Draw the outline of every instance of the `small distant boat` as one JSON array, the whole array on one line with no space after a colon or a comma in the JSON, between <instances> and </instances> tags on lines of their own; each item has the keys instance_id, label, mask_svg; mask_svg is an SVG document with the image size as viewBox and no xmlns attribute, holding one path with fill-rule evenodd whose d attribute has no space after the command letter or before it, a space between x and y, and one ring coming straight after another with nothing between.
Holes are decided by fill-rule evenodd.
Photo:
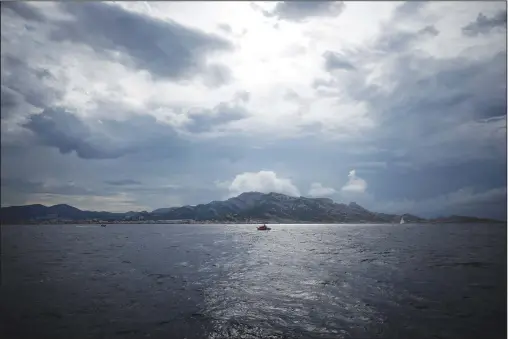
<instances>
[{"instance_id":1,"label":"small distant boat","mask_svg":"<svg viewBox=\"0 0 508 339\"><path fill-rule=\"evenodd\" d=\"M267 227L265 223L264 225L257 227L257 230L264 230L262 231L267 230L271 230L271 228Z\"/></svg>"},{"instance_id":2,"label":"small distant boat","mask_svg":"<svg viewBox=\"0 0 508 339\"><path fill-rule=\"evenodd\" d=\"M404 224L405 222L404 218L402 217L401 216L400 224Z\"/></svg>"},{"instance_id":3,"label":"small distant boat","mask_svg":"<svg viewBox=\"0 0 508 339\"><path fill-rule=\"evenodd\" d=\"M106 225L105 224L101 224L101 227L106 227Z\"/></svg>"}]
</instances>

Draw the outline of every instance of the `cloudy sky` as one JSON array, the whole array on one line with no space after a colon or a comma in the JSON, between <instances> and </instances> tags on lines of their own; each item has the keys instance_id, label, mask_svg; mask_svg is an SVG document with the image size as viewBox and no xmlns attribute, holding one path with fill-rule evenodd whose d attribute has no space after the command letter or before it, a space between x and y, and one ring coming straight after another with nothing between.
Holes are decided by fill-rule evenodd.
<instances>
[{"instance_id":1,"label":"cloudy sky","mask_svg":"<svg viewBox=\"0 0 508 339\"><path fill-rule=\"evenodd\" d=\"M144 210L223 199L245 191L278 192L294 195L329 197L339 202L354 201L374 211L401 213L406 212L429 216L455 213L506 218L506 2L323 2L123 2L99 3L1 2L1 206L41 203L47 205L66 203L84 209L117 211Z\"/></svg>"}]
</instances>

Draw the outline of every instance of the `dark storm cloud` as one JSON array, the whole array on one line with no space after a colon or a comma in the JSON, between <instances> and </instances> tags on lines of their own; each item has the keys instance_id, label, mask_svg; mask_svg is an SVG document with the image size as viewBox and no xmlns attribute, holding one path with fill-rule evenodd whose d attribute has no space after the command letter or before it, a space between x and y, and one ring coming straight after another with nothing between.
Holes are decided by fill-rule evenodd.
<instances>
[{"instance_id":1,"label":"dark storm cloud","mask_svg":"<svg viewBox=\"0 0 508 339\"><path fill-rule=\"evenodd\" d=\"M327 80L316 79L313 86L317 89L328 89L331 95L338 95L343 87L354 101L368 103L371 113L383 127L376 131L376 137L391 143L397 140L415 140L420 137L428 141L432 136L437 137L442 130L475 120L501 116L506 104L506 52L501 52L490 58L471 60L460 57L452 59L437 59L421 56L416 53L412 54L410 50L405 53L397 54L395 49L385 50L390 62L390 71L386 72L391 88L389 92L377 85L369 85L367 81L369 73L362 69L358 70L354 78L340 79L333 77ZM362 62L362 51L354 55L349 55L347 59L356 59ZM386 148L393 148L393 144L388 144ZM416 35L412 39L419 39Z\"/></svg>"},{"instance_id":2,"label":"dark storm cloud","mask_svg":"<svg viewBox=\"0 0 508 339\"><path fill-rule=\"evenodd\" d=\"M121 179L119 180L109 180L105 181L106 184L114 186L124 186L139 185L143 184L141 182L137 180L127 179Z\"/></svg>"},{"instance_id":3,"label":"dark storm cloud","mask_svg":"<svg viewBox=\"0 0 508 339\"><path fill-rule=\"evenodd\" d=\"M89 45L98 52L109 56L111 52L119 51L127 54L137 68L149 71L152 76L179 80L189 78L199 73L206 72L212 73L208 77L215 78L212 84L219 84L228 80L227 72L225 66L215 66L209 70L205 59L210 52L227 51L233 48L230 42L220 37L202 32L196 29L189 28L167 19L163 21L125 10L118 6L97 2L88 2L74 3L64 2L59 5L75 17L75 20L62 22L55 29L52 34L52 39L58 41L80 42Z\"/></svg>"},{"instance_id":4,"label":"dark storm cloud","mask_svg":"<svg viewBox=\"0 0 508 339\"><path fill-rule=\"evenodd\" d=\"M114 159L129 155L153 160L159 158L184 159L201 147L207 147L202 145L197 145L179 135L171 126L156 120L154 116L134 114L121 121L103 118L100 121L88 118L84 120L66 111L62 108L47 108L40 114L29 115L27 122L23 126L34 134L39 142L46 146L57 148L63 154L74 152L82 159ZM247 114L244 109L233 103L222 103L211 110L198 110L189 113L192 120L188 126L188 130L192 132L200 132L209 131L230 121L241 119ZM106 103L102 103L99 108L105 112L113 108Z\"/></svg>"},{"instance_id":5,"label":"dark storm cloud","mask_svg":"<svg viewBox=\"0 0 508 339\"><path fill-rule=\"evenodd\" d=\"M355 68L352 63L345 59L343 55L330 51L326 51L323 55L323 56L325 60L325 69L330 72L331 71L338 69L349 70L355 70Z\"/></svg>"},{"instance_id":6,"label":"dark storm cloud","mask_svg":"<svg viewBox=\"0 0 508 339\"><path fill-rule=\"evenodd\" d=\"M1 177L1 183L2 189L12 189L17 191L21 193L29 193L40 192L43 187L43 184L39 182L35 182L27 180L16 178L7 178Z\"/></svg>"},{"instance_id":7,"label":"dark storm cloud","mask_svg":"<svg viewBox=\"0 0 508 339\"><path fill-rule=\"evenodd\" d=\"M210 144L190 141L181 136L169 125L158 121L152 116L135 114L121 121L109 119L94 120L89 118L84 120L66 111L62 108L47 108L40 114L34 114L29 116L27 121L23 126L34 134L37 142L47 146L56 148L63 154L75 152L78 157L84 159L115 159L126 156L132 156L139 160L170 159L181 161L188 160L203 152L208 152L214 157L237 158L238 154L232 151L229 146L218 143ZM196 133L210 131L232 121L244 118L247 114L244 108L234 103L222 103L210 110L203 109L189 112L191 122L186 126L189 131ZM239 93L238 101L247 100L248 96L244 93ZM102 105L103 109L107 109L108 105Z\"/></svg>"},{"instance_id":8,"label":"dark storm cloud","mask_svg":"<svg viewBox=\"0 0 508 339\"><path fill-rule=\"evenodd\" d=\"M1 114L2 118L8 117L14 110L17 106L21 105L24 101L23 96L19 93L7 87L2 85L1 88Z\"/></svg>"},{"instance_id":9,"label":"dark storm cloud","mask_svg":"<svg viewBox=\"0 0 508 339\"><path fill-rule=\"evenodd\" d=\"M35 193L40 194L49 194L72 195L90 195L94 193L89 189L75 185L73 182L63 183L59 183L55 185L49 185L42 182L21 179L19 178L4 178L2 177L1 181L2 189L14 191L19 194L31 194Z\"/></svg>"},{"instance_id":10,"label":"dark storm cloud","mask_svg":"<svg viewBox=\"0 0 508 339\"><path fill-rule=\"evenodd\" d=\"M1 1L1 8L2 14L9 15L13 13L27 20L42 22L46 22L46 18L42 15L38 9L24 2L12 1Z\"/></svg>"},{"instance_id":11,"label":"dark storm cloud","mask_svg":"<svg viewBox=\"0 0 508 339\"><path fill-rule=\"evenodd\" d=\"M125 155L131 156L130 161L135 161L143 159L150 160L170 159L172 161L185 161L189 155L194 150L194 146L189 140L178 135L172 127L164 123L157 121L155 117L148 115L135 115L123 121L109 120L102 120L101 126L120 143L121 147L126 150Z\"/></svg>"},{"instance_id":12,"label":"dark storm cloud","mask_svg":"<svg viewBox=\"0 0 508 339\"><path fill-rule=\"evenodd\" d=\"M467 36L476 36L482 34L486 34L490 32L496 28L505 29L506 34L507 14L506 9L497 13L490 17L485 16L483 13L479 14L475 21L472 22L462 28L462 33Z\"/></svg>"},{"instance_id":13,"label":"dark storm cloud","mask_svg":"<svg viewBox=\"0 0 508 339\"><path fill-rule=\"evenodd\" d=\"M478 58L472 58L467 55L441 59L422 54L417 48L421 39L430 39L439 32L432 26L416 29L412 32L395 32L392 25L387 26L370 48L344 53L345 60L355 60L356 71L352 74L331 74L328 78L316 79L313 84L317 94L328 97L345 98L347 94L352 102L365 104L370 115L378 127L371 133L365 134L362 139L366 146L375 144L377 150L368 158L388 163L386 170L358 174L369 184L377 199L369 207L374 210L390 212L410 212L430 216L440 213L447 215L454 213L506 218L506 130L496 130L498 122L506 119L506 53L505 42L500 39L500 52ZM384 74L374 83L368 81L372 70L363 68L364 64L377 63ZM354 148L364 147L357 142ZM470 187L469 191L460 189Z\"/></svg>"},{"instance_id":14,"label":"dark storm cloud","mask_svg":"<svg viewBox=\"0 0 508 339\"><path fill-rule=\"evenodd\" d=\"M47 108L40 114L31 115L28 120L23 126L33 132L36 136L44 145L58 148L62 154L66 154L75 151L78 156L85 159L100 159L117 158L127 153L128 150L115 147L109 137L95 133L81 120L77 117L61 108Z\"/></svg>"},{"instance_id":15,"label":"dark storm cloud","mask_svg":"<svg viewBox=\"0 0 508 339\"><path fill-rule=\"evenodd\" d=\"M100 159L117 158L123 155L125 151L115 150L108 150L110 143L107 137L103 136L101 139L94 142L92 132L81 120L74 115L60 108L51 109L47 108L40 114L31 115L28 121L23 126L32 131L44 145L58 148L59 151L64 154L75 151L80 158L89 159Z\"/></svg>"},{"instance_id":16,"label":"dark storm cloud","mask_svg":"<svg viewBox=\"0 0 508 339\"><path fill-rule=\"evenodd\" d=\"M462 164L444 164L440 166L421 168L416 168L410 171L406 171L402 168L398 168L391 162L387 164L389 170L370 173L367 177L369 185L373 192L385 192L382 197L387 200L398 200L402 197L409 197L417 201L431 199L444 193L442 192L453 192L465 187L472 186L480 192L506 186L506 165L498 161L490 160L492 161L468 161ZM397 185L392 184L397 181Z\"/></svg>"},{"instance_id":17,"label":"dark storm cloud","mask_svg":"<svg viewBox=\"0 0 508 339\"><path fill-rule=\"evenodd\" d=\"M471 189L464 189L455 194L460 197L454 200L450 199L451 203L440 210L438 209L431 212L433 214L448 215L452 213L456 214L473 216L491 218L495 218L499 220L506 220L507 194L505 183L505 187L502 187L482 192L477 192Z\"/></svg>"},{"instance_id":18,"label":"dark storm cloud","mask_svg":"<svg viewBox=\"0 0 508 339\"><path fill-rule=\"evenodd\" d=\"M394 104L391 109L395 108L402 114L411 113L420 118L434 118L436 123L441 115L444 119L439 122L446 124L446 120L455 122L495 116L500 113L495 108L506 101L506 85L505 81L506 73L506 53L500 53L491 58L475 61L470 61L460 58L448 61L443 61L428 59L413 59L415 67L409 67L408 71L414 71L410 74L399 72L397 78L397 89L392 99ZM429 72L416 76L416 67L426 68ZM405 61L401 59L401 70ZM398 101L396 95L401 96Z\"/></svg>"},{"instance_id":19,"label":"dark storm cloud","mask_svg":"<svg viewBox=\"0 0 508 339\"><path fill-rule=\"evenodd\" d=\"M344 7L344 3L340 1L281 1L276 4L275 8L271 11L263 11L264 15L270 17L276 17L279 19L298 22L303 21L311 17L335 17L342 13Z\"/></svg>"},{"instance_id":20,"label":"dark storm cloud","mask_svg":"<svg viewBox=\"0 0 508 339\"><path fill-rule=\"evenodd\" d=\"M5 118L17 113L26 115L28 113L19 110L27 107L22 107L25 103L40 108L45 108L55 100L61 97L63 93L59 90L45 86L45 80L51 78L51 74L47 69L30 67L26 62L22 60L8 55L2 55L2 117ZM9 53L9 51L4 52Z\"/></svg>"},{"instance_id":21,"label":"dark storm cloud","mask_svg":"<svg viewBox=\"0 0 508 339\"><path fill-rule=\"evenodd\" d=\"M506 116L507 112L507 106L506 102L499 101L497 102L485 102L477 106L475 118L479 121L486 121L493 118L500 118Z\"/></svg>"},{"instance_id":22,"label":"dark storm cloud","mask_svg":"<svg viewBox=\"0 0 508 339\"><path fill-rule=\"evenodd\" d=\"M33 135L38 143L58 149L63 155L73 152L81 159L115 159L130 154L154 158L162 156L172 158L185 157L190 143L178 136L170 126L157 122L153 116L142 116L137 112L121 122L103 118L102 123L86 118L79 118L68 111L66 107L58 108L53 104L62 98L62 92L51 83L54 79L50 70L31 65L23 56L19 43L13 48L3 48L2 53L2 66L1 111L2 119L11 119L15 125L21 120L17 116L26 118L23 127ZM230 49L230 44L226 40L187 28L171 21L165 22L124 11L120 8L97 3L59 4L70 13L74 14L76 20L67 22L54 33L61 39L88 43L101 52L106 53L102 47L121 50L129 54L141 64L146 61L146 67L155 70L158 64L150 63L163 57L159 42L165 39L168 48L172 49L173 57L161 62L172 69L164 75L179 77L191 76L190 72L200 69L207 85L217 86L228 81L231 77L229 69L219 64L206 64L205 54L212 51ZM213 111L214 117L203 117L207 112L197 113L193 125L202 130L211 129L203 124L224 122L239 117L227 103L217 108L224 110L224 114ZM113 103L96 102L98 111L127 111L124 106ZM248 93L239 93L238 101L248 101ZM20 7L12 6L19 11L23 8L34 10L29 4L22 3ZM10 132L2 130L2 141ZM29 138L24 142L33 144L34 138ZM32 39L45 37L31 34ZM2 45L8 36L2 34ZM36 19L32 16L23 15L29 20ZM6 8L2 16L11 12ZM43 113L34 115L38 108ZM55 21L49 27L58 27ZM104 34L100 33L101 28L105 30Z\"/></svg>"},{"instance_id":23,"label":"dark storm cloud","mask_svg":"<svg viewBox=\"0 0 508 339\"><path fill-rule=\"evenodd\" d=\"M403 50L416 44L422 40L420 39L431 38L437 36L440 32L433 26L427 26L419 30L411 32L390 32L386 34L382 34L377 42L375 47L380 50L398 53L402 52Z\"/></svg>"},{"instance_id":24,"label":"dark storm cloud","mask_svg":"<svg viewBox=\"0 0 508 339\"><path fill-rule=\"evenodd\" d=\"M248 116L248 113L244 107L230 103L223 102L212 109L190 111L189 115L192 122L186 126L187 130L193 133L197 133L209 131L226 124L229 122L240 120ZM248 100L248 96L244 94L240 94L240 100Z\"/></svg>"},{"instance_id":25,"label":"dark storm cloud","mask_svg":"<svg viewBox=\"0 0 508 339\"><path fill-rule=\"evenodd\" d=\"M463 188L442 194L437 195L430 198L421 200L407 199L404 201L388 201L373 203L364 202L364 205L372 210L398 214L407 213L415 214L422 217L431 218L454 215L472 216L476 217L493 218L500 220L506 220L506 201L507 194L506 187L499 187L484 191L480 191L469 187L463 187Z\"/></svg>"},{"instance_id":26,"label":"dark storm cloud","mask_svg":"<svg viewBox=\"0 0 508 339\"><path fill-rule=\"evenodd\" d=\"M427 5L425 1L405 1L395 9L393 16L395 20L407 18L411 16L413 16L417 14Z\"/></svg>"},{"instance_id":27,"label":"dark storm cloud","mask_svg":"<svg viewBox=\"0 0 508 339\"><path fill-rule=\"evenodd\" d=\"M222 199L214 184L214 180L229 180L239 173L268 169L291 179L301 190L317 180L340 191L353 167L368 183L368 193L375 194L376 200L370 209L382 211L382 202L400 202L400 212L459 214L498 215L506 212L506 185L506 157L495 148L506 141L506 130L499 131L500 138L478 135L481 131L473 129L457 136L455 129L462 124L477 121L484 125L504 119L506 112L506 52L488 57L436 59L418 51L421 40L430 39L439 33L434 26L404 25L411 31L399 32L389 25L379 33L381 38L363 50L334 55L343 59L330 58L329 69L354 67L356 72L341 72L315 82L316 88L329 97L340 96L365 105L377 128L359 140L327 141L304 135L290 140L273 141L237 136L189 140L175 131L171 126L116 102L104 103L94 100L98 108L88 116L71 115L66 107L60 111L53 106L63 95L55 86L66 88L65 77L53 78L62 70L37 68L38 58L24 58L41 43L41 60L53 58L45 43L45 33L60 24L49 15L45 20L28 11L37 8L23 2L12 11L2 4L2 19L14 18L14 24L27 20L39 30L26 32L26 24L14 25L3 23L2 42L2 59L2 119L20 114L28 118L24 131L14 141L19 142L25 135L32 136L21 143L2 144L2 175L12 179L2 180L2 201L21 204L34 199L34 193L48 194L102 196L120 194L136 197L138 203L153 207L168 207L178 203L166 198L173 197L183 205ZM226 51L232 47L227 41L171 22L165 23L101 3L59 4L76 18L55 31L53 37L63 41L61 55L75 52L76 45L67 51L68 43L84 43L94 48L102 56L171 80L188 79L199 72L206 85L213 87L231 80L231 72L221 64L206 63L207 52ZM248 92L239 92L232 101L210 109L198 109L190 113L188 131L199 133L219 130L229 123L248 116L242 104L250 101ZM323 16L340 14L312 11L283 13L287 6L306 6L289 3L268 15L287 20L300 21L310 16ZM415 17L427 3L410 2L399 6L394 17L400 19ZM365 65L382 66L385 78L371 84ZM308 96L287 91L285 99L297 101ZM24 31L23 44L16 42L18 29ZM2 142L9 130L2 120ZM168 54L160 40L171 42ZM410 209L403 203L407 200L414 202ZM44 113L32 116L35 107ZM100 113L103 122L98 122L94 114ZM122 116L121 122L106 117L115 117ZM471 191L459 191L463 187L472 187Z\"/></svg>"}]
</instances>

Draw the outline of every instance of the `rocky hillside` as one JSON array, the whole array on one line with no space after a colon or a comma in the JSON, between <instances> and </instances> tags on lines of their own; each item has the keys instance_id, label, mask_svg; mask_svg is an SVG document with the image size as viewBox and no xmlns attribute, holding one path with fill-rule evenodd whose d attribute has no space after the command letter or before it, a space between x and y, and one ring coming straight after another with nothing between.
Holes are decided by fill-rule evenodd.
<instances>
[{"instance_id":1,"label":"rocky hillside","mask_svg":"<svg viewBox=\"0 0 508 339\"><path fill-rule=\"evenodd\" d=\"M48 207L40 204L33 204L35 205L14 206L1 208L0 218L1 224L10 223L20 223L26 221L32 221L52 219L75 220L105 219L109 219L111 220L124 217L128 213L114 213L106 212L84 211L65 204L61 204Z\"/></svg>"},{"instance_id":2,"label":"rocky hillside","mask_svg":"<svg viewBox=\"0 0 508 339\"><path fill-rule=\"evenodd\" d=\"M270 222L321 222L354 223L359 222L384 223L399 222L401 216L371 212L353 202L347 205L335 202L327 198L317 198L295 197L277 193L246 192L225 201L214 201L208 204L203 204L195 206L186 206L165 211L154 216L158 220L167 220L183 219L229 221L244 221L253 220ZM404 219L409 222L422 221L423 219L405 214Z\"/></svg>"},{"instance_id":3,"label":"rocky hillside","mask_svg":"<svg viewBox=\"0 0 508 339\"><path fill-rule=\"evenodd\" d=\"M472 218L456 216L445 218L441 220L426 220L410 214L396 215L372 212L353 202L347 204L337 203L327 198L317 198L295 197L277 193L270 193L248 192L224 201L214 201L207 204L192 206L175 207L158 209L151 212L136 212L118 213L83 211L68 205L57 205L49 207L39 205L17 206L2 208L0 216L2 224L11 223L16 223L46 221L54 220L58 221L97 220L119 221L126 220L193 220L199 222L270 222L293 223L398 223L403 215L405 222L472 222ZM477 221L488 222L488 220L476 219Z\"/></svg>"}]
</instances>

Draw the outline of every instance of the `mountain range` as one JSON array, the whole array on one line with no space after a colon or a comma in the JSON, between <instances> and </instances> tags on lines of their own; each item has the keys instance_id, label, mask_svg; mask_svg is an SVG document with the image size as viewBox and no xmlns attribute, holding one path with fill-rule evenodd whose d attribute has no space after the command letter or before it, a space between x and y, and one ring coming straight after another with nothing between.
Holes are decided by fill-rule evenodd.
<instances>
[{"instance_id":1,"label":"mountain range","mask_svg":"<svg viewBox=\"0 0 508 339\"><path fill-rule=\"evenodd\" d=\"M353 202L347 204L337 203L327 198L294 197L278 193L272 193L247 192L223 201L213 201L207 204L157 209L151 212L133 212L119 213L88 211L81 210L65 204L61 204L48 207L39 204L35 205L14 206L1 208L0 217L1 224L18 224L28 222L32 223L45 220L62 221L83 221L87 220L108 221L141 220L148 221L177 220L199 222L267 222L292 223L398 223L403 216L405 222L416 222L420 223L429 222L496 222L496 220L459 216L453 216L435 219L425 219L409 214L398 215L372 212Z\"/></svg>"}]
</instances>

